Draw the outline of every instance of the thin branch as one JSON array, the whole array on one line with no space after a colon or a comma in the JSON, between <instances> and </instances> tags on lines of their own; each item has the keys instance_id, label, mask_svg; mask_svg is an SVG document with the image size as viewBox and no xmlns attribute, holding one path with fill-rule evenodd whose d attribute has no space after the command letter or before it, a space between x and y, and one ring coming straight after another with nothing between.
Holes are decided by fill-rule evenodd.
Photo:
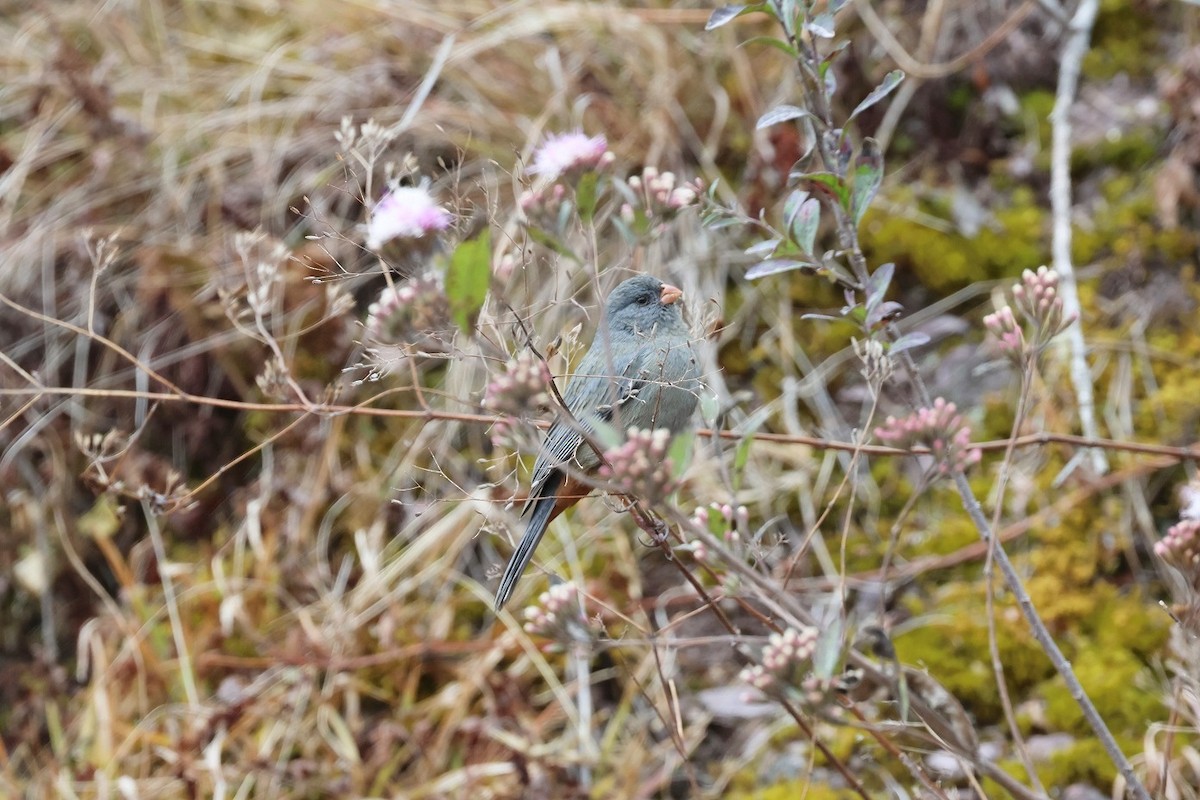
<instances>
[{"instance_id":1,"label":"thin branch","mask_svg":"<svg viewBox=\"0 0 1200 800\"><path fill-rule=\"evenodd\" d=\"M946 62L927 64L913 57L894 37L883 20L879 17L871 6L869 0L856 0L853 6L871 33L906 75L925 80L943 78L958 72L968 65L980 60L1001 43L1024 21L1037 5L1036 0L1028 0L1016 9L985 39L965 53Z\"/></svg>"},{"instance_id":2,"label":"thin branch","mask_svg":"<svg viewBox=\"0 0 1200 800\"><path fill-rule=\"evenodd\" d=\"M1034 636L1062 678L1071 697L1076 701L1089 725L1109 757L1124 777L1128 788L1141 800L1152 800L1134 771L1103 719L1078 680L1069 661L1062 652L1039 615L1015 568L1002 547L996 546L994 555L1009 588L1026 618ZM964 472L955 471L954 479L968 515L986 541L993 537L991 528L972 490Z\"/></svg>"}]
</instances>

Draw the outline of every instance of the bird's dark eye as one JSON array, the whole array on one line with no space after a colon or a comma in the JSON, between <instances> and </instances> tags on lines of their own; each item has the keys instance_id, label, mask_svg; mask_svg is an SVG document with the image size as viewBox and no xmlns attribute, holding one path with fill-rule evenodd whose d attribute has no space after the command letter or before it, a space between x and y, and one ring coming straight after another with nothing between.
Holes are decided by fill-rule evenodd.
<instances>
[{"instance_id":1,"label":"bird's dark eye","mask_svg":"<svg viewBox=\"0 0 1200 800\"><path fill-rule=\"evenodd\" d=\"M652 299L649 295L642 294L644 295L639 296L637 302L641 305L646 305L650 303Z\"/></svg>"}]
</instances>

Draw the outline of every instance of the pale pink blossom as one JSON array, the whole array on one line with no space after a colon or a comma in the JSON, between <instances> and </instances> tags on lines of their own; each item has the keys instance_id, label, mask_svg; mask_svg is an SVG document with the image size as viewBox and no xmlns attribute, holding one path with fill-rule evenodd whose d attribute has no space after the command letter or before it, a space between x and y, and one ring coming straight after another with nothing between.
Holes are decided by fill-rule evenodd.
<instances>
[{"instance_id":1,"label":"pale pink blossom","mask_svg":"<svg viewBox=\"0 0 1200 800\"><path fill-rule=\"evenodd\" d=\"M532 408L538 408L550 405L549 387L551 383L551 376L545 361L537 356L530 350L523 350L508 362L504 372L496 376L485 388L483 406L490 411L511 415L519 415Z\"/></svg>"},{"instance_id":2,"label":"pale pink blossom","mask_svg":"<svg viewBox=\"0 0 1200 800\"><path fill-rule=\"evenodd\" d=\"M772 633L761 655L761 663L744 668L739 675L740 680L764 692L773 693L780 682L785 687L793 686L802 681L810 666L810 661L816 650L819 634L816 628L803 627L799 629L789 628L782 633Z\"/></svg>"},{"instance_id":3,"label":"pale pink blossom","mask_svg":"<svg viewBox=\"0 0 1200 800\"><path fill-rule=\"evenodd\" d=\"M622 492L654 503L662 500L677 488L677 482L672 475L673 464L667 456L671 437L670 431L666 429L646 430L631 427L623 444L609 449L604 454L605 462L599 470L601 476L617 485Z\"/></svg>"},{"instance_id":4,"label":"pale pink blossom","mask_svg":"<svg viewBox=\"0 0 1200 800\"><path fill-rule=\"evenodd\" d=\"M608 152L606 138L601 135L590 137L579 131L551 135L545 138L534 153L532 166L530 172L554 180L564 174L596 168L610 162L614 156Z\"/></svg>"},{"instance_id":5,"label":"pale pink blossom","mask_svg":"<svg viewBox=\"0 0 1200 800\"><path fill-rule=\"evenodd\" d=\"M953 403L938 397L932 407L922 408L904 418L888 417L884 425L875 429L875 436L881 441L904 449L920 444L928 447L937 464L938 473L945 474L964 470L981 459L981 450L971 447L970 428Z\"/></svg>"},{"instance_id":6,"label":"pale pink blossom","mask_svg":"<svg viewBox=\"0 0 1200 800\"><path fill-rule=\"evenodd\" d=\"M373 207L367 227L366 246L375 251L394 239L417 239L445 229L452 223L453 215L437 203L427 187L423 186L394 187Z\"/></svg>"},{"instance_id":7,"label":"pale pink blossom","mask_svg":"<svg viewBox=\"0 0 1200 800\"><path fill-rule=\"evenodd\" d=\"M1200 568L1200 520L1185 519L1170 528L1164 538L1155 544L1154 550L1157 555L1187 573L1196 573Z\"/></svg>"},{"instance_id":8,"label":"pale pink blossom","mask_svg":"<svg viewBox=\"0 0 1200 800\"><path fill-rule=\"evenodd\" d=\"M985 326L995 339L1001 352L1018 359L1024 351L1025 342L1023 334L1010 306L1004 305L994 313L986 315L983 320Z\"/></svg>"},{"instance_id":9,"label":"pale pink blossom","mask_svg":"<svg viewBox=\"0 0 1200 800\"><path fill-rule=\"evenodd\" d=\"M668 217L681 210L697 203L704 188L703 182L698 179L680 185L675 174L669 171L661 172L654 166L646 166L640 175L632 175L626 182L636 195L647 216L664 216ZM628 213L632 214L632 207Z\"/></svg>"}]
</instances>

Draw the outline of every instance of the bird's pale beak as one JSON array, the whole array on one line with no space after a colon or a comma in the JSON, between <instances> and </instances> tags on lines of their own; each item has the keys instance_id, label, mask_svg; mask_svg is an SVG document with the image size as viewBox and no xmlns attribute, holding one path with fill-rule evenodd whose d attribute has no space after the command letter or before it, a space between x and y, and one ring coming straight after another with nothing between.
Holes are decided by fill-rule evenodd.
<instances>
[{"instance_id":1,"label":"bird's pale beak","mask_svg":"<svg viewBox=\"0 0 1200 800\"><path fill-rule=\"evenodd\" d=\"M663 305L671 305L684 296L682 290L672 285L664 284L661 290L660 300Z\"/></svg>"}]
</instances>

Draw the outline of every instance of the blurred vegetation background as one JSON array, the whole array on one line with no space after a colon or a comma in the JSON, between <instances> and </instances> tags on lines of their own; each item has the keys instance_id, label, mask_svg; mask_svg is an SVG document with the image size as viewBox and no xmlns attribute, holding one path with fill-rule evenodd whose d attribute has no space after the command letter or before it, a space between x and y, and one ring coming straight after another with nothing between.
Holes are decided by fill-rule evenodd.
<instances>
[{"instance_id":1,"label":"blurred vegetation background","mask_svg":"<svg viewBox=\"0 0 1200 800\"><path fill-rule=\"evenodd\" d=\"M863 717L813 712L806 731L769 701L746 702L735 643L756 651L771 628L766 613L723 601L744 636L729 636L680 571L718 583L683 552L670 563L611 499L591 498L554 525L508 614L493 616L490 597L515 535L528 458L494 446L482 391L529 331L541 349L562 337L556 373L589 341L603 292L632 271L653 271L685 289L711 394L706 425L779 438L695 439L676 502L684 514L713 503L746 508L745 562L820 617L842 619L847 646L861 630L885 630L895 657L953 696L990 762L1030 787L1021 747L1052 797L1108 797L1118 776L1005 590L987 603L986 549L948 484L927 484L910 458L856 459L821 442L853 442L871 400L845 324L803 319L844 304L832 283L796 272L746 281L755 239L745 227L707 228L689 211L644 238L604 235L575 252L529 233L518 204L532 150L549 133L579 129L606 136L619 175L651 167L716 186L712 200L777 219L804 136L795 123L756 128L761 113L801 97L793 64L776 49L747 41L774 29L762 14L705 32L712 6L698 3L114 0L0 5L0 561L0 794L16 797L679 797L1008 796L994 777L971 778L930 739L908 738L895 699L861 699ZM901 88L854 123L884 143L888 174L860 233L871 266L893 261L902 327L932 337L915 355L932 392L957 403L979 442L1010 436L1019 377L984 346L983 315L1024 270L1050 261L1049 139L1063 28L1044 4L1011 0L851 3L838 17L837 95L842 117L896 66L910 73ZM1200 439L1200 326L1196 326L1200 142L1200 6L1180 0L1102 0L1072 117L1073 248L1102 434L1115 441L1188 446ZM1106 475L1074 462L1077 446L1052 441L1015 450L1001 507L992 509L1002 447L991 449L969 475L1035 603L1140 776L1158 797L1200 798L1200 661L1193 586L1152 554L1195 467L1174 457L1113 449ZM425 358L363 346L367 309L386 287L437 252L412 253L388 275L363 244L368 210L392 177L427 182L456 220L437 251L490 230L492 285L475 334ZM522 630L520 609L547 587L547 572L567 577L587 595L595 629L585 692L568 652ZM1065 354L1049 351L1020 433L1079 433ZM879 413L904 413L903 389L884 389ZM1012 713L1007 718L992 662L1002 663ZM389 130L385 140L363 134L369 120Z\"/></svg>"}]
</instances>

